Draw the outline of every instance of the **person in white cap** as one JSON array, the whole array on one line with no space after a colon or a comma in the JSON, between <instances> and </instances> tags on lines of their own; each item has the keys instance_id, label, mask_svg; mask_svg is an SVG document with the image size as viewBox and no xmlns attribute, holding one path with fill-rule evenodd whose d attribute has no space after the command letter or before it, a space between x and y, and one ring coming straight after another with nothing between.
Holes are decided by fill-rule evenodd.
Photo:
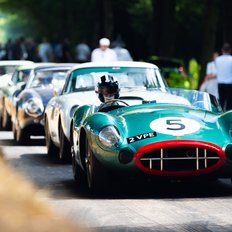
<instances>
[{"instance_id":1,"label":"person in white cap","mask_svg":"<svg viewBox=\"0 0 232 232\"><path fill-rule=\"evenodd\" d=\"M117 56L114 50L110 48L109 49L110 44L110 40L106 38L103 38L99 40L99 48L94 49L91 54L91 61L94 62L104 62L113 61L117 61Z\"/></svg>"}]
</instances>

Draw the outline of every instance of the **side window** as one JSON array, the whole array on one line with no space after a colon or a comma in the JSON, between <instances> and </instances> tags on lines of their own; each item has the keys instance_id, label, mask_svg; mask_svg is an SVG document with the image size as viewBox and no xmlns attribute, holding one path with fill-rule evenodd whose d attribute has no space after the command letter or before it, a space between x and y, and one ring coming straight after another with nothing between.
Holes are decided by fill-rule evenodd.
<instances>
[{"instance_id":1,"label":"side window","mask_svg":"<svg viewBox=\"0 0 232 232\"><path fill-rule=\"evenodd\" d=\"M93 76L90 74L84 74L86 75L81 75L77 76L75 86L75 90L86 90L93 89L94 87L94 83Z\"/></svg>"},{"instance_id":2,"label":"side window","mask_svg":"<svg viewBox=\"0 0 232 232\"><path fill-rule=\"evenodd\" d=\"M76 78L75 89L78 89L87 87L87 81L85 76L84 75L80 75Z\"/></svg>"},{"instance_id":3,"label":"side window","mask_svg":"<svg viewBox=\"0 0 232 232\"><path fill-rule=\"evenodd\" d=\"M19 75L18 79L20 79L17 81L21 81L26 82L28 79L30 74L30 70L24 70L20 72Z\"/></svg>"},{"instance_id":4,"label":"side window","mask_svg":"<svg viewBox=\"0 0 232 232\"><path fill-rule=\"evenodd\" d=\"M66 75L68 75L65 81L64 88L63 86L62 94L69 93L69 92L73 92L72 89L73 84L72 86L73 79L74 81L75 79L73 76L73 72L68 74Z\"/></svg>"},{"instance_id":5,"label":"side window","mask_svg":"<svg viewBox=\"0 0 232 232\"><path fill-rule=\"evenodd\" d=\"M18 72L14 72L12 76L12 81L15 85L18 81Z\"/></svg>"}]
</instances>

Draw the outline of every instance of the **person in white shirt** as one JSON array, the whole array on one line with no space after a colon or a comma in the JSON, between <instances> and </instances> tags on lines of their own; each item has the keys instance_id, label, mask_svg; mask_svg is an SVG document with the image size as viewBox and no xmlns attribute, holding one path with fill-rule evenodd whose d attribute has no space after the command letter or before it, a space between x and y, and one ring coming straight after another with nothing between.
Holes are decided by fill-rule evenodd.
<instances>
[{"instance_id":1,"label":"person in white shirt","mask_svg":"<svg viewBox=\"0 0 232 232\"><path fill-rule=\"evenodd\" d=\"M91 54L91 61L94 62L102 62L117 61L117 56L114 50L110 48L109 49L110 44L110 40L106 38L103 38L99 40L99 48L94 49Z\"/></svg>"},{"instance_id":2,"label":"person in white shirt","mask_svg":"<svg viewBox=\"0 0 232 232\"><path fill-rule=\"evenodd\" d=\"M215 60L217 56L218 58L218 52L214 52L212 57L212 61L208 62L206 69L206 75L202 84L200 87L200 91L208 92L209 93L213 95L217 98L219 98L218 91L217 74L216 65Z\"/></svg>"},{"instance_id":3,"label":"person in white shirt","mask_svg":"<svg viewBox=\"0 0 232 232\"><path fill-rule=\"evenodd\" d=\"M218 83L219 99L220 102L223 110L228 110L232 109L232 96L231 92L232 88L232 64L231 47L229 43L225 43L222 48L222 55L218 56L215 61L216 62L217 76Z\"/></svg>"},{"instance_id":4,"label":"person in white shirt","mask_svg":"<svg viewBox=\"0 0 232 232\"><path fill-rule=\"evenodd\" d=\"M53 61L53 52L52 47L50 43L47 39L47 38L44 37L42 42L39 46L38 49L38 53L39 57L41 60L41 62L49 62Z\"/></svg>"}]
</instances>

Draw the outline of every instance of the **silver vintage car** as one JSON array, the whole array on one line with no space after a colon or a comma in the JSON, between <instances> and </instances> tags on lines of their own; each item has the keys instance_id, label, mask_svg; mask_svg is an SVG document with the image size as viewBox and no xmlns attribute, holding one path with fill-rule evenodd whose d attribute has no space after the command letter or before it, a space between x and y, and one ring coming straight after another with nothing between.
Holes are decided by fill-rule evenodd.
<instances>
[{"instance_id":1,"label":"silver vintage car","mask_svg":"<svg viewBox=\"0 0 232 232\"><path fill-rule=\"evenodd\" d=\"M120 92L135 90L140 91L144 89L158 88L163 89L168 86L160 74L158 67L153 64L142 62L137 62L119 61L117 62L97 63L91 62L78 65L71 70L67 78L63 89L60 95L52 98L48 103L45 110L45 130L47 153L49 157L57 159L61 162L71 162L72 120L72 117L77 108L82 105L91 104L101 105L101 103L95 91L95 88L99 79L102 75L109 74L115 76L120 85Z\"/></svg>"}]
</instances>

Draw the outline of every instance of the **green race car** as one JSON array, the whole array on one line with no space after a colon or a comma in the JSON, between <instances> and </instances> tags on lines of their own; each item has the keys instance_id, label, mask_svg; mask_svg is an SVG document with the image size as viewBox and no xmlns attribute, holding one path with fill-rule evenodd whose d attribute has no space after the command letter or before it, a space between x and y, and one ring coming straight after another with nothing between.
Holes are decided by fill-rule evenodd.
<instances>
[{"instance_id":1,"label":"green race car","mask_svg":"<svg viewBox=\"0 0 232 232\"><path fill-rule=\"evenodd\" d=\"M216 98L208 94L194 90L178 89L168 89L167 92L163 92L154 90L149 93L141 91L122 95L119 99L104 104L100 106L90 105L84 105L78 108L73 117L72 148L72 162L74 177L81 187L87 185L92 192L105 189L113 176L117 175L125 177L130 176L162 177L175 178L198 177L215 177L232 178L232 136L231 132L232 118L232 112L222 112L221 108Z\"/></svg>"}]
</instances>

